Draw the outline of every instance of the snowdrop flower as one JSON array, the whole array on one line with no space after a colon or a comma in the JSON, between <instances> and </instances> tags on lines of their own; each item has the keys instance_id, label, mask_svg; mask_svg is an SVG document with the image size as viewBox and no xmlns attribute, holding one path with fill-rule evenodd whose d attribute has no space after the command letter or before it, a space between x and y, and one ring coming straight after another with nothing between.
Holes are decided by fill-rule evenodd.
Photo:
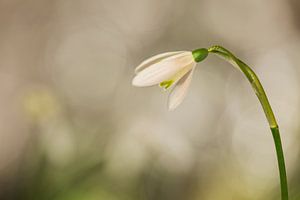
<instances>
[{"instance_id":1,"label":"snowdrop flower","mask_svg":"<svg viewBox=\"0 0 300 200\"><path fill-rule=\"evenodd\" d=\"M141 87L150 86L158 84L166 90L171 87L173 88L169 97L169 109L172 110L176 108L183 100L186 95L188 87L189 87L194 70L197 63L205 59L209 53L217 55L230 63L244 74L252 86L260 102L270 127L275 145L276 153L278 164L281 192L281 200L289 200L287 176L282 145L279 128L273 111L263 87L254 71L246 64L225 48L221 46L216 45L207 49L203 48L192 51L183 51L163 53L150 58L141 63L136 69L136 75L132 81L132 85Z\"/></svg>"},{"instance_id":2,"label":"snowdrop flower","mask_svg":"<svg viewBox=\"0 0 300 200\"><path fill-rule=\"evenodd\" d=\"M152 57L146 60L139 65L135 70L136 75L132 81L133 86L144 87L149 86L158 85L166 90L172 88L172 91L170 93L168 103L169 110L173 110L182 102L186 95L192 78L193 73L197 63L205 59L208 54L208 49L203 48L192 51L180 51L163 53Z\"/></svg>"}]
</instances>

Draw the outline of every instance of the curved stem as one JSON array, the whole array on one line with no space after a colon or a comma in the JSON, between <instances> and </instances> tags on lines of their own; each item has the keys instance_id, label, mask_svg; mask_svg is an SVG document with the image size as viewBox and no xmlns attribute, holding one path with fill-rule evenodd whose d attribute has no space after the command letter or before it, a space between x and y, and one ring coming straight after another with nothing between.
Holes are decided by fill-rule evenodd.
<instances>
[{"instance_id":1,"label":"curved stem","mask_svg":"<svg viewBox=\"0 0 300 200\"><path fill-rule=\"evenodd\" d=\"M268 121L273 137L276 150L280 178L281 190L281 200L288 200L288 191L287 178L285 164L284 157L281 140L278 125L270 104L265 92L257 76L251 68L246 64L236 57L229 51L223 47L219 46L213 46L208 49L208 53L213 53L219 56L227 61L243 73L251 84L259 100L264 111L266 117Z\"/></svg>"},{"instance_id":2,"label":"curved stem","mask_svg":"<svg viewBox=\"0 0 300 200\"><path fill-rule=\"evenodd\" d=\"M282 200L288 200L288 190L287 177L286 173L284 157L281 141L279 129L278 127L274 128L271 128L272 133L275 144L279 169L279 172L281 184L281 196Z\"/></svg>"}]
</instances>

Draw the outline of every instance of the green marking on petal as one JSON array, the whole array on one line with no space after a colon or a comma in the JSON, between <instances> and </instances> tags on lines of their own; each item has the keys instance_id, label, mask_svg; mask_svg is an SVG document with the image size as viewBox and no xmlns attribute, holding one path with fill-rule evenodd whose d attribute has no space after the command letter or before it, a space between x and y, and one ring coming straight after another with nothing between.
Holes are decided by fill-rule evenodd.
<instances>
[{"instance_id":1,"label":"green marking on petal","mask_svg":"<svg viewBox=\"0 0 300 200\"><path fill-rule=\"evenodd\" d=\"M164 81L159 84L159 86L167 90L174 82L174 80L166 80L168 81Z\"/></svg>"}]
</instances>

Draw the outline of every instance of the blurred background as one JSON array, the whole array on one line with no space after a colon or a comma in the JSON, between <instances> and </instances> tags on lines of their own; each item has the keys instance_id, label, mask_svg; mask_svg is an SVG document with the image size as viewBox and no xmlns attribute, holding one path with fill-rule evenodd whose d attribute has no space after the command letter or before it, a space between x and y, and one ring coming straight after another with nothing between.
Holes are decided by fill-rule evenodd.
<instances>
[{"instance_id":1,"label":"blurred background","mask_svg":"<svg viewBox=\"0 0 300 200\"><path fill-rule=\"evenodd\" d=\"M113 0L0 0L0 200L185 200L254 200L279 199L280 191L276 157L272 137L262 110L250 85L240 73L222 60L211 56L198 65L187 97L181 106L173 112L166 110L168 92L163 92L158 87L136 88L131 85L135 67L143 60L153 55L167 51L188 50L219 44L231 50L255 70L265 88L278 120L281 131L287 166L291 199L300 200L300 123L299 119L300 99L300 3L296 0L229 0L225 1L217 0Z\"/></svg>"}]
</instances>

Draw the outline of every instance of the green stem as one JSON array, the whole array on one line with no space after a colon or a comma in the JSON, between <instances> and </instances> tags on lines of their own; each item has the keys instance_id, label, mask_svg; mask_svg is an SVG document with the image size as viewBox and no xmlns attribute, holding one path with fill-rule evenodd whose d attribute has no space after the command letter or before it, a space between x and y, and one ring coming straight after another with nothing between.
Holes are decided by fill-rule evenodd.
<instances>
[{"instance_id":1,"label":"green stem","mask_svg":"<svg viewBox=\"0 0 300 200\"><path fill-rule=\"evenodd\" d=\"M281 200L288 200L288 191L287 178L285 164L284 157L280 135L279 129L272 109L265 92L257 76L251 68L246 64L236 57L229 51L223 47L219 46L213 46L208 49L208 53L213 53L219 56L227 61L242 72L246 77L251 84L261 104L273 135L274 143L275 145L279 171L281 188Z\"/></svg>"},{"instance_id":2,"label":"green stem","mask_svg":"<svg viewBox=\"0 0 300 200\"><path fill-rule=\"evenodd\" d=\"M279 129L278 127L274 127L276 128L271 128L272 133L275 144L277 156L278 162L279 170L281 185L281 194L282 200L288 200L288 191L287 178L285 166L284 156L282 146Z\"/></svg>"}]
</instances>

